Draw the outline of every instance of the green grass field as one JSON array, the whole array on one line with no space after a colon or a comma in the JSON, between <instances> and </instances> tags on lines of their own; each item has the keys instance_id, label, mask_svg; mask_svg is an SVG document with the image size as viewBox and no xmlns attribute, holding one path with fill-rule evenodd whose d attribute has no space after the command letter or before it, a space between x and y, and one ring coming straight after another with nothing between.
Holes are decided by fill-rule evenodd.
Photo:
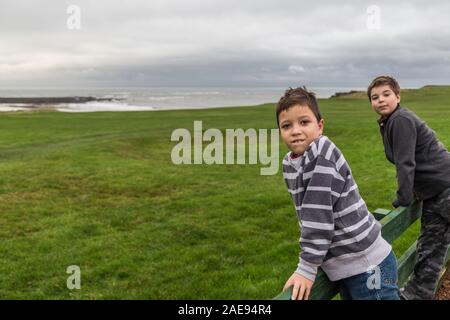
<instances>
[{"instance_id":1,"label":"green grass field","mask_svg":"<svg viewBox=\"0 0 450 320\"><path fill-rule=\"evenodd\" d=\"M298 225L293 205L285 186L280 169L277 175L260 176L261 165L174 165L171 161L171 150L178 143L170 141L171 132L177 128L186 128L192 132L194 119L203 121L203 129L276 128L273 104L250 107L175 111L88 113L72 114L53 112L0 113L0 299L269 299L278 294L298 263ZM396 184L394 167L385 158L375 115L364 97L319 100L325 122L325 132L344 153L369 209L388 208L395 195ZM449 105L450 87L426 87L420 90L407 90L402 97L402 104L413 110L432 127L445 145L450 146ZM81 267L81 290L70 290L66 287L67 269L71 264ZM419 226L417 222L393 247L399 256L415 240ZM286 154L287 148L280 143L280 159Z\"/></svg>"}]
</instances>

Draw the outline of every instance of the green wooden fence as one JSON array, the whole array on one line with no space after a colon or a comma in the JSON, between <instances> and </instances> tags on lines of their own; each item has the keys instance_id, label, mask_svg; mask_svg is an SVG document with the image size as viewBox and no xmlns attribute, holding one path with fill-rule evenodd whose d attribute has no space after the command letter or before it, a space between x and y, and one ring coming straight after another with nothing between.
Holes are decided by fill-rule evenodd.
<instances>
[{"instance_id":1,"label":"green wooden fence","mask_svg":"<svg viewBox=\"0 0 450 320\"><path fill-rule=\"evenodd\" d=\"M399 207L391 211L383 209L378 209L373 213L376 219L379 220L382 226L382 235L390 244L398 238L420 217L422 208L422 203L417 201L407 207ZM323 271L320 268L310 294L309 299L314 300L326 300L333 299L339 292L339 287L337 282L331 282ZM413 271L416 254L416 248L417 242L410 246L398 260L398 283L401 288ZM290 288L276 296L274 300L290 300L292 293L292 285ZM450 254L450 250L447 250L446 263L449 263Z\"/></svg>"}]
</instances>

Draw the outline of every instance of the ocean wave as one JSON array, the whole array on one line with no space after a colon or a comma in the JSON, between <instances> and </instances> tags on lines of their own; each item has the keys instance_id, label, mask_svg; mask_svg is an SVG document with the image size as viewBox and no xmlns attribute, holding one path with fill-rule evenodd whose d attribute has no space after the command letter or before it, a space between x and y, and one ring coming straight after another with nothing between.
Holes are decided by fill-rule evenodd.
<instances>
[{"instance_id":1,"label":"ocean wave","mask_svg":"<svg viewBox=\"0 0 450 320\"><path fill-rule=\"evenodd\" d=\"M111 111L150 111L155 109L149 106L145 106L129 105L125 103L103 102L88 102L86 103L72 103L55 105L55 110L62 112L88 112Z\"/></svg>"},{"instance_id":2,"label":"ocean wave","mask_svg":"<svg viewBox=\"0 0 450 320\"><path fill-rule=\"evenodd\" d=\"M116 93L110 94L106 94L101 96L100 99L121 100L125 100L129 98L130 97L130 93L128 92L118 92Z\"/></svg>"},{"instance_id":3,"label":"ocean wave","mask_svg":"<svg viewBox=\"0 0 450 320\"><path fill-rule=\"evenodd\" d=\"M176 95L196 96L199 95L224 95L225 93L217 91L193 91L189 92L190 91L186 92L175 92Z\"/></svg>"},{"instance_id":4,"label":"ocean wave","mask_svg":"<svg viewBox=\"0 0 450 320\"><path fill-rule=\"evenodd\" d=\"M177 100L181 100L185 98L182 96L159 96L161 97L155 96L148 96L150 97L145 97L145 100L154 101L160 101Z\"/></svg>"},{"instance_id":5,"label":"ocean wave","mask_svg":"<svg viewBox=\"0 0 450 320\"><path fill-rule=\"evenodd\" d=\"M19 111L30 110L32 106L28 104L0 104L0 112L8 112Z\"/></svg>"}]
</instances>

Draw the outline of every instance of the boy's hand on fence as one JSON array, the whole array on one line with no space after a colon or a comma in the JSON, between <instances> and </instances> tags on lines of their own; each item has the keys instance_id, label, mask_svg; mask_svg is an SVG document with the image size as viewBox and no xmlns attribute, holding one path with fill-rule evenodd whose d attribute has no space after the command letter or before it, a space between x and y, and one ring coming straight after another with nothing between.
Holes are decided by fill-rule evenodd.
<instances>
[{"instance_id":1,"label":"boy's hand on fence","mask_svg":"<svg viewBox=\"0 0 450 320\"><path fill-rule=\"evenodd\" d=\"M412 203L405 203L401 204L398 199L396 199L392 202L392 206L395 208L399 208L397 207L402 206L406 207L410 205Z\"/></svg>"},{"instance_id":2,"label":"boy's hand on fence","mask_svg":"<svg viewBox=\"0 0 450 320\"><path fill-rule=\"evenodd\" d=\"M396 199L392 202L392 206L395 208L396 208L400 206L398 199Z\"/></svg>"},{"instance_id":3,"label":"boy's hand on fence","mask_svg":"<svg viewBox=\"0 0 450 320\"><path fill-rule=\"evenodd\" d=\"M284 291L291 286L293 286L291 300L308 300L314 281L312 281L299 274L295 272L294 272L288 280L285 285L283 289L283 291Z\"/></svg>"}]
</instances>

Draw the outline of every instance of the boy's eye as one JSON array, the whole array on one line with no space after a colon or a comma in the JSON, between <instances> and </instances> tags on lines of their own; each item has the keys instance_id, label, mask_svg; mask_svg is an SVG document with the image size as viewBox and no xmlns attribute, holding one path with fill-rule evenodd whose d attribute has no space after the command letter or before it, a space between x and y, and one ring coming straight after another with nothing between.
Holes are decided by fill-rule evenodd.
<instances>
[{"instance_id":1,"label":"boy's eye","mask_svg":"<svg viewBox=\"0 0 450 320\"><path fill-rule=\"evenodd\" d=\"M307 120L303 120L299 123L303 126L304 126L308 124L310 122Z\"/></svg>"},{"instance_id":2,"label":"boy's eye","mask_svg":"<svg viewBox=\"0 0 450 320\"><path fill-rule=\"evenodd\" d=\"M281 128L286 129L290 127L290 124L283 124L281 127Z\"/></svg>"}]
</instances>

